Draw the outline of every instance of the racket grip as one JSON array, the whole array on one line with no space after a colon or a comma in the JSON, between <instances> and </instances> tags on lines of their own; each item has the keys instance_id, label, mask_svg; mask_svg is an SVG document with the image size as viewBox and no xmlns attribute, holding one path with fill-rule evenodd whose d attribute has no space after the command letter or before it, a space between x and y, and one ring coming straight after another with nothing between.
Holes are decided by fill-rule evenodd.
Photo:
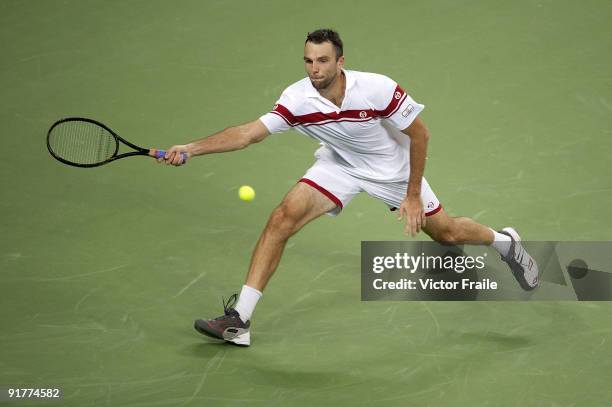
<instances>
[{"instance_id":1,"label":"racket grip","mask_svg":"<svg viewBox=\"0 0 612 407\"><path fill-rule=\"evenodd\" d=\"M165 156L166 152L167 151L163 150L152 149L153 154L155 158L162 158ZM181 151L182 163L184 163L187 161L188 157L187 153Z\"/></svg>"}]
</instances>

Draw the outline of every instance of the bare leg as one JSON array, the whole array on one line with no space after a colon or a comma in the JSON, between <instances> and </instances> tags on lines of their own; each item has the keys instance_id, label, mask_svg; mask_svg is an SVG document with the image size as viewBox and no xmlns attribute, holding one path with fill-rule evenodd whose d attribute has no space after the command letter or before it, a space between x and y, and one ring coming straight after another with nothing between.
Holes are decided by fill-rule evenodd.
<instances>
[{"instance_id":1,"label":"bare leg","mask_svg":"<svg viewBox=\"0 0 612 407\"><path fill-rule=\"evenodd\" d=\"M458 243L491 245L495 238L493 231L487 227L480 224L471 219L464 217L450 217L442 210L436 214L426 219L426 225L423 229L431 238L438 242L445 243ZM512 245L508 241L504 251L504 246L493 246L502 256L502 260L507 263L515 278L522 288L527 291L535 289L539 283L539 270L536 261L525 251L520 242L520 238L514 229L510 228L505 233L512 237Z\"/></svg>"},{"instance_id":2,"label":"bare leg","mask_svg":"<svg viewBox=\"0 0 612 407\"><path fill-rule=\"evenodd\" d=\"M310 221L333 209L336 205L317 190L303 183L297 183L289 192L278 207L277 206L271 214L267 224L258 241L253 253L245 284L262 292L279 264L285 245L289 238Z\"/></svg>"},{"instance_id":3,"label":"bare leg","mask_svg":"<svg viewBox=\"0 0 612 407\"><path fill-rule=\"evenodd\" d=\"M490 245L494 239L494 233L487 227L482 225L467 217L450 217L443 209L434 215L426 218L426 225L423 229L433 240L446 243L465 243Z\"/></svg>"}]
</instances>

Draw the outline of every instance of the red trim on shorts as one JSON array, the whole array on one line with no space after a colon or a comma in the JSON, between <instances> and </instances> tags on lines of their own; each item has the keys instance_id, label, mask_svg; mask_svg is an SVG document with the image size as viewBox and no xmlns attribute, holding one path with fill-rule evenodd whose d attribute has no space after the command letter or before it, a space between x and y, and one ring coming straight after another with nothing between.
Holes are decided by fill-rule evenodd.
<instances>
[{"instance_id":1,"label":"red trim on shorts","mask_svg":"<svg viewBox=\"0 0 612 407\"><path fill-rule=\"evenodd\" d=\"M439 212L442 208L442 206L440 203L437 208L433 210L432 211L425 214L426 216L430 216L434 215Z\"/></svg>"},{"instance_id":2,"label":"red trim on shorts","mask_svg":"<svg viewBox=\"0 0 612 407\"><path fill-rule=\"evenodd\" d=\"M425 212L425 216L430 216L434 215L439 212L442 208L442 206L440 203L437 208L430 212L426 213ZM399 208L395 207L391 207L390 210L391 211L395 211Z\"/></svg>"},{"instance_id":3,"label":"red trim on shorts","mask_svg":"<svg viewBox=\"0 0 612 407\"><path fill-rule=\"evenodd\" d=\"M312 187L316 189L323 194L333 202L341 209L343 209L343 205L341 201L334 195L330 192L313 181L304 177L297 182L302 182L311 186Z\"/></svg>"}]
</instances>

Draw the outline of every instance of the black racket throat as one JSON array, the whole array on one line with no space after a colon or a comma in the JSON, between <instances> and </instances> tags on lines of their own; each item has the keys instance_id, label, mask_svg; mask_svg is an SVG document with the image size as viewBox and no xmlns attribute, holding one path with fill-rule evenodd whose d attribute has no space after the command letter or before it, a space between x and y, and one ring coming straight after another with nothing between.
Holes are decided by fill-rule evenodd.
<instances>
[{"instance_id":1,"label":"black racket throat","mask_svg":"<svg viewBox=\"0 0 612 407\"><path fill-rule=\"evenodd\" d=\"M121 158L138 155L145 156L149 155L149 150L136 145L124 139L107 126L100 122L92 119L79 117L68 117L55 122L47 132L47 147L51 155L59 161L65 164L77 167L88 168L100 166ZM132 148L134 151L119 154L120 143Z\"/></svg>"}]
</instances>

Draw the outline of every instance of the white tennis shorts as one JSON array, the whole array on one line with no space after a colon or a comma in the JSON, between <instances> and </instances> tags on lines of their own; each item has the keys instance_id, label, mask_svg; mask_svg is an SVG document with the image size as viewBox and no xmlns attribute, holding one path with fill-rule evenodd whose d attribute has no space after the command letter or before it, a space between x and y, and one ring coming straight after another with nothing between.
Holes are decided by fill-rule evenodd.
<instances>
[{"instance_id":1,"label":"white tennis shorts","mask_svg":"<svg viewBox=\"0 0 612 407\"><path fill-rule=\"evenodd\" d=\"M335 161L327 159L318 159L314 164L299 181L309 185L321 192L336 204L335 208L328 212L327 215L334 216L338 215L345 206L360 192L366 192L371 196L382 201L393 211L400 207L407 194L408 181L385 183L361 179L353 176L344 171ZM442 207L427 181L423 177L421 189L421 196L426 216L430 216L438 212Z\"/></svg>"}]
</instances>

